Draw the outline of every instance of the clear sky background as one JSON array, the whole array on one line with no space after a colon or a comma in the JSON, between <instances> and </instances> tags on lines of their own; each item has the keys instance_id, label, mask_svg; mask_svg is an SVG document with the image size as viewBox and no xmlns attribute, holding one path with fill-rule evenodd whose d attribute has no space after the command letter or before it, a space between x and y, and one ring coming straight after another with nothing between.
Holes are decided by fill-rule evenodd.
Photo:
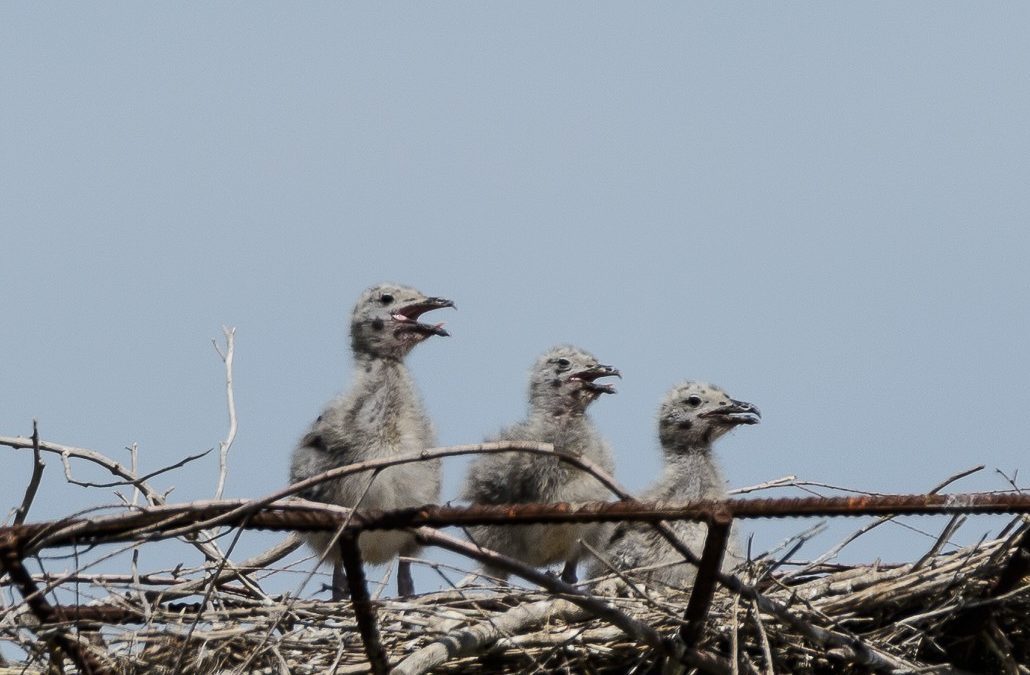
<instances>
[{"instance_id":1,"label":"clear sky background","mask_svg":"<svg viewBox=\"0 0 1030 675\"><path fill-rule=\"evenodd\" d=\"M731 484L741 486L789 475L871 491L923 492L955 472L983 463L987 469L953 486L957 490L1004 489L1006 474L1030 470L1025 421L1030 410L1030 40L1030 6L1023 3L306 3L126 4L3 3L0 16L0 435L28 435L35 417L46 440L93 449L128 461L124 447L138 442L143 472L217 445L226 433L223 366L210 343L224 324L237 327L236 391L241 428L230 458L227 497L257 497L285 485L290 451L310 421L350 380L347 315L361 290L389 279L454 299L460 311L439 313L453 335L418 347L410 361L443 444L475 442L524 414L527 370L539 352L559 341L579 344L624 371L618 394L597 402L593 417L616 450L618 479L638 491L661 470L654 415L663 393L684 377L706 379L761 407L764 421L726 438L718 448ZM914 559L933 542L895 525L856 541L845 559ZM57 517L97 503L97 492L64 486L59 463L51 457L32 518ZM154 482L184 501L213 495L217 462L213 456ZM0 448L2 508L18 504L30 472L32 453ZM749 522L760 549L812 524ZM443 499L455 498L465 461L447 461ZM997 521L974 517L956 536L974 542ZM814 556L859 524L851 520L801 554ZM936 536L943 519L910 520Z\"/></svg>"}]
</instances>

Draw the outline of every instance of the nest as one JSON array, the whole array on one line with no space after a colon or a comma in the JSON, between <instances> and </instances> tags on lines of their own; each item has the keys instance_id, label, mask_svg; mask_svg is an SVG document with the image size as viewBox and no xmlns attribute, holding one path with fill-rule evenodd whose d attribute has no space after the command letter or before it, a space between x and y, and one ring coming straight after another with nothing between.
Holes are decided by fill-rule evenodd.
<instances>
[{"instance_id":1,"label":"nest","mask_svg":"<svg viewBox=\"0 0 1030 675\"><path fill-rule=\"evenodd\" d=\"M317 673L530 672L636 673L693 669L708 673L955 672L1030 674L1030 497L1011 481L1012 492L941 496L940 489L972 471L956 475L925 495L874 495L774 500L734 500L678 505L637 503L608 476L582 458L563 455L545 444L484 444L437 449L334 469L307 482L399 463L471 453L522 451L551 454L595 475L623 501L590 505L544 504L495 507L425 507L375 514L286 498L303 483L257 500L221 500L174 505L148 480L204 456L199 455L142 476L129 467L94 451L46 442L33 438L0 438L0 444L34 452L34 470L12 524L0 528L0 673ZM595 596L591 582L575 588L510 559L432 529L438 526L522 522L648 521L661 531L671 519L705 520L712 532L728 533L730 518L878 514L880 523L900 514L951 513L953 520L927 554L911 564L836 566L824 563L793 563L793 549L776 561L768 556L720 579L713 598L709 593L724 543L706 546L700 560L684 548L680 552L701 565L694 589L648 587L632 571L620 580L618 595ZM421 543L464 555L472 567L485 563L527 580L534 588L501 585L455 588L410 599L369 598L356 540L362 530L377 527L410 529ZM308 594L270 593L264 589L286 586L316 566L309 560L281 562L301 545L298 535L242 563L229 557L243 529L338 531L353 601L341 602L302 599ZM114 515L31 523L26 519L43 473L42 452L60 456L68 482L92 490L112 491L123 504ZM963 514L1000 513L1019 514L994 540L945 554L941 551ZM204 564L156 571L138 570L139 552L156 541L200 551ZM72 458L112 475L115 482L96 483L73 479ZM753 488L812 487L791 477ZM230 436L222 448L218 486L223 484ZM440 571L442 563L414 560Z\"/></svg>"},{"instance_id":2,"label":"nest","mask_svg":"<svg viewBox=\"0 0 1030 675\"><path fill-rule=\"evenodd\" d=\"M702 638L690 648L717 658L701 669L717 673L731 663L741 672L944 672L951 668L990 673L1027 673L1030 654L1030 535L1024 520L1003 538L903 565L810 566L785 572L768 564L753 564L740 572L739 579L788 611L803 626L813 626L837 639L826 642L758 606L757 600L719 588L709 609ZM161 602L162 592L181 586L188 574L91 578L95 606L108 614L42 625L26 602L10 604L1 615L0 639L20 645L26 658L0 672L60 672L68 651L51 637L68 634L104 670L120 673L201 673L224 672L356 673L370 670L364 641L351 603L262 596L236 581L212 585L199 603ZM406 672L474 673L573 672L617 673L652 672L667 668L672 652L645 643L558 595L497 584L429 594L406 600L373 600L380 641L390 663ZM672 638L681 630L689 593L632 583L617 597L603 598L628 615ZM54 585L57 579L40 577L39 582Z\"/></svg>"},{"instance_id":3,"label":"nest","mask_svg":"<svg viewBox=\"0 0 1030 675\"><path fill-rule=\"evenodd\" d=\"M0 445L32 452L34 463L22 500L0 532L0 673L317 673L332 672L465 673L566 672L609 673L675 672L690 668L709 673L934 672L968 671L1030 675L1030 498L1009 478L1012 492L941 496L941 489L983 466L953 476L925 495L874 495L782 500L733 500L670 506L638 503L596 464L541 443L505 442L431 449L339 467L257 500L220 500L237 423L231 379L235 329L225 329L225 351L215 344L225 366L230 429L219 447L216 501L173 505L151 480L203 458L206 452L141 475L134 446L128 466L96 451L43 441L34 422L32 438L0 437ZM458 455L513 451L548 454L594 476L622 502L588 505L550 504L464 508L422 507L372 515L335 506L283 501L292 494L342 475ZM597 597L590 582L574 588L529 567L431 529L444 525L520 522L648 521L700 570L693 590L648 587L632 571L619 580L619 595ZM900 513L948 513L954 518L929 552L912 564L839 566L813 563L799 566L791 561L793 549L776 562L767 556L720 580L714 596L710 595L732 518L877 514L881 523ZM440 547L519 576L546 591L502 585L460 588L404 600L369 598L357 540L361 530L375 528L408 528L423 545ZM353 601L329 602L267 592L272 580L314 567L310 561L280 563L301 544L298 535L245 562L229 559L243 529L337 531ZM29 523L28 515L44 475L44 453L60 457L66 482L102 494L91 503L122 503L114 516ZM964 513L1020 514L995 540L949 553L940 552ZM160 539L202 553L203 565L145 572L138 569L139 551ZM667 520L704 520L710 531L700 560L668 533ZM787 478L740 491L798 487L809 495L833 486ZM73 477L72 461L107 476L101 483ZM233 537L227 551L220 549L221 536ZM56 567L72 568L58 575L47 571ZM442 564L417 560L440 571Z\"/></svg>"}]
</instances>

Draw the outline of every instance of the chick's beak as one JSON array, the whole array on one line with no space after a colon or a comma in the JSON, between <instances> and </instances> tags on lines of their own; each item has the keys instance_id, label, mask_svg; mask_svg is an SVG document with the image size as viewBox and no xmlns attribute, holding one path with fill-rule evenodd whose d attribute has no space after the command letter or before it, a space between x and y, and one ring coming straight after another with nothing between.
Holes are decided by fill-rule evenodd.
<instances>
[{"instance_id":1,"label":"chick's beak","mask_svg":"<svg viewBox=\"0 0 1030 675\"><path fill-rule=\"evenodd\" d=\"M595 382L599 378L612 376L621 378L621 372L613 366L600 364L578 372L569 377L572 380L582 382L584 388L596 393L607 393L612 394L616 392L615 387L611 384Z\"/></svg>"},{"instance_id":2,"label":"chick's beak","mask_svg":"<svg viewBox=\"0 0 1030 675\"><path fill-rule=\"evenodd\" d=\"M401 327L427 336L430 335L449 336L448 332L443 328L443 323L431 324L424 323L417 321L422 314L435 309L450 307L456 309L455 305L451 300L438 297L429 297L409 304L394 311L392 318L403 326Z\"/></svg>"},{"instance_id":3,"label":"chick's beak","mask_svg":"<svg viewBox=\"0 0 1030 675\"><path fill-rule=\"evenodd\" d=\"M748 402L731 399L728 403L715 409L700 415L702 417L714 418L727 425L756 424L760 423L761 417L761 413L757 406Z\"/></svg>"}]
</instances>

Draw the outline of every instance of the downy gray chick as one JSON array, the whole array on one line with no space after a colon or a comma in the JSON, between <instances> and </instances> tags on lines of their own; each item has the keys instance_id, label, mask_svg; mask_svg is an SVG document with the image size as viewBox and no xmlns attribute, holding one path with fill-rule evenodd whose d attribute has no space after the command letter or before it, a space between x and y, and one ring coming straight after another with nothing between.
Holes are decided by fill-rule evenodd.
<instances>
[{"instance_id":1,"label":"downy gray chick","mask_svg":"<svg viewBox=\"0 0 1030 675\"><path fill-rule=\"evenodd\" d=\"M676 503L705 499L723 499L727 497L726 481L713 456L712 445L719 438L738 425L758 424L761 416L757 407L749 403L732 399L720 388L700 382L687 381L672 389L662 401L658 418L659 436L665 460L663 474L656 484L645 492L640 500ZM660 566L639 576L645 580L682 588L692 585L697 569L683 559L652 526L642 523L621 523L612 533L604 554L618 570ZM700 557L707 532L705 524L688 521L669 522L680 540ZM733 526L722 565L725 572L743 562L742 547ZM602 576L610 571L606 565L595 559L590 565L591 576Z\"/></svg>"},{"instance_id":2,"label":"downy gray chick","mask_svg":"<svg viewBox=\"0 0 1030 675\"><path fill-rule=\"evenodd\" d=\"M291 484L339 466L396 455L418 452L435 445L434 431L404 360L412 348L433 335L448 336L441 324L420 323L419 317L429 310L454 306L450 300L426 296L413 288L384 283L363 292L351 316L351 339L356 375L350 391L331 402L293 452L290 475ZM439 459L392 466L378 473L364 472L321 483L300 495L308 499L350 507L388 509L415 506L438 501L441 477ZM362 532L358 542L365 563L384 564L399 554L410 555L419 550L411 535L398 531ZM333 546L326 558L334 564L333 599L346 598L346 583L338 548ZM398 594L405 597L414 593L409 564L401 562L397 570ZM319 555L330 545L332 533L314 533L304 536Z\"/></svg>"},{"instance_id":3,"label":"downy gray chick","mask_svg":"<svg viewBox=\"0 0 1030 675\"><path fill-rule=\"evenodd\" d=\"M488 440L520 440L552 443L557 451L585 456L611 474L614 465L611 451L586 414L588 406L602 394L615 392L613 385L595 382L601 377L622 375L614 367L600 364L592 354L572 346L563 345L551 349L539 358L531 371L528 417ZM591 475L554 457L515 452L480 456L472 463L461 497L473 503L490 504L602 501L610 497L609 491ZM478 544L536 566L565 562L562 580L574 584L582 537L594 545L603 539L604 526L597 524L540 524L520 526L478 526L469 528L470 537ZM487 567L487 573L506 578L504 572Z\"/></svg>"}]
</instances>

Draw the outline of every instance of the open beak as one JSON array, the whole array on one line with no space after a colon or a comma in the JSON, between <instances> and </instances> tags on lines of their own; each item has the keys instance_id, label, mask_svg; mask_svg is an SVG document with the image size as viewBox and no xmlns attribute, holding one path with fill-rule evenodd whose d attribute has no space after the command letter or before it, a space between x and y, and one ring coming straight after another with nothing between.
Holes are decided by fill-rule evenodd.
<instances>
[{"instance_id":1,"label":"open beak","mask_svg":"<svg viewBox=\"0 0 1030 675\"><path fill-rule=\"evenodd\" d=\"M731 399L730 402L713 410L702 413L698 417L710 418L728 426L759 424L761 419L761 414L757 406L750 403Z\"/></svg>"},{"instance_id":2,"label":"open beak","mask_svg":"<svg viewBox=\"0 0 1030 675\"><path fill-rule=\"evenodd\" d=\"M418 320L424 313L436 309L448 307L455 308L454 303L450 300L437 297L432 297L417 301L395 310L391 316L399 324L398 331L403 333L408 331L417 333L424 337L432 335L447 336L450 334L443 328L444 323L431 324L423 323Z\"/></svg>"},{"instance_id":3,"label":"open beak","mask_svg":"<svg viewBox=\"0 0 1030 675\"><path fill-rule=\"evenodd\" d=\"M611 384L595 382L602 377L614 376L621 378L621 374L619 370L612 366L606 365L598 365L572 374L569 378L570 381L577 381L583 383L584 388L594 393L605 393L612 394L616 392L615 387Z\"/></svg>"}]
</instances>

